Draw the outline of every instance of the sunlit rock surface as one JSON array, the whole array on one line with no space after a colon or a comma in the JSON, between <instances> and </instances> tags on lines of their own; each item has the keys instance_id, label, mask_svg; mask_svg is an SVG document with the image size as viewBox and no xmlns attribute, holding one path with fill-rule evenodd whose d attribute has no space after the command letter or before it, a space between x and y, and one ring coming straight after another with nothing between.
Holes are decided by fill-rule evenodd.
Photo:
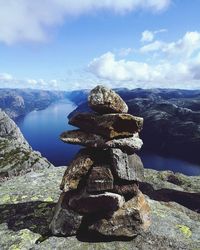
<instances>
[{"instance_id":1,"label":"sunlit rock surface","mask_svg":"<svg viewBox=\"0 0 200 250\"><path fill-rule=\"evenodd\" d=\"M84 239L78 239L74 236L70 237L58 237L50 235L49 224L52 218L54 209L60 194L58 187L65 171L65 167L57 167L28 173L22 176L18 176L4 182L0 183L0 249L6 250L11 249L78 249L98 250L96 249L110 249L114 250L119 248L128 250L131 249L137 250L172 249L199 249L200 245L200 215L194 211L195 207L188 209L189 203L181 198L182 206L178 198L180 193L186 194L185 198L189 197L194 201L198 201L198 193L200 189L200 177L188 177L181 174L176 174L178 184L172 184L169 180L173 178L173 173L166 171L162 172L158 172L154 170L145 169L145 175L149 185L152 185L152 195L153 193L153 187L159 190L164 188L171 191L171 197L166 201L162 201L161 197L157 197L147 198L152 214L151 218L152 222L148 232L143 235L139 235L134 239L126 242L122 241L102 242L98 242L100 239L92 237L92 240L87 233Z\"/></svg>"}]
</instances>

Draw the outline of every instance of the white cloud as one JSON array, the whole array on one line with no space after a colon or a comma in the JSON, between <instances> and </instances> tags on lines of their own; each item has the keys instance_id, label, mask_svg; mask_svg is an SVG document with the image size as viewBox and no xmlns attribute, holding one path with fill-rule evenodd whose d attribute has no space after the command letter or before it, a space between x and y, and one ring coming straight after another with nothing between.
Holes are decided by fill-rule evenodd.
<instances>
[{"instance_id":1,"label":"white cloud","mask_svg":"<svg viewBox=\"0 0 200 250\"><path fill-rule=\"evenodd\" d=\"M13 76L7 73L0 73L0 81L1 81L7 82L13 80Z\"/></svg>"},{"instance_id":2,"label":"white cloud","mask_svg":"<svg viewBox=\"0 0 200 250\"><path fill-rule=\"evenodd\" d=\"M153 41L154 37L154 33L152 31L146 30L142 33L142 36L141 41L144 42L149 42Z\"/></svg>"},{"instance_id":3,"label":"white cloud","mask_svg":"<svg viewBox=\"0 0 200 250\"><path fill-rule=\"evenodd\" d=\"M149 64L133 61L119 60L117 61L114 54L110 52L109 52L97 58L95 58L88 66L90 71L100 78L106 79L109 80L125 81L139 79L143 80L147 80L150 76L151 71L148 65Z\"/></svg>"},{"instance_id":4,"label":"white cloud","mask_svg":"<svg viewBox=\"0 0 200 250\"><path fill-rule=\"evenodd\" d=\"M48 37L48 29L62 24L66 18L73 16L78 16L90 12L92 13L99 10L106 10L121 14L141 9L157 12L164 10L170 5L171 0L102 0L100 1L94 0L27 0L0 0L0 41L9 44L22 41L29 41L38 42L45 41Z\"/></svg>"},{"instance_id":5,"label":"white cloud","mask_svg":"<svg viewBox=\"0 0 200 250\"><path fill-rule=\"evenodd\" d=\"M40 79L21 79L15 78L11 75L7 73L0 73L0 89L1 87L4 88L25 88L40 89L59 90L59 81L55 79L50 80Z\"/></svg>"},{"instance_id":6,"label":"white cloud","mask_svg":"<svg viewBox=\"0 0 200 250\"><path fill-rule=\"evenodd\" d=\"M156 52L156 51L164 53L169 56L180 55L183 57L189 57L196 51L200 49L200 32L195 31L191 32L186 32L184 36L180 39L174 42L167 43L159 40L155 41L144 46L139 50L144 53L151 52Z\"/></svg>"},{"instance_id":7,"label":"white cloud","mask_svg":"<svg viewBox=\"0 0 200 250\"><path fill-rule=\"evenodd\" d=\"M134 50L135 49L129 48L122 48L118 51L118 55L122 57L125 57L132 53Z\"/></svg>"},{"instance_id":8,"label":"white cloud","mask_svg":"<svg viewBox=\"0 0 200 250\"><path fill-rule=\"evenodd\" d=\"M168 43L160 41L156 41L145 46L137 51L148 52L148 62L144 59L139 61L137 60L120 60L114 53L108 52L94 59L89 64L87 69L99 79L110 82L114 85L128 87L149 87L194 88L200 88L200 33L196 32L187 32L182 38L174 42ZM154 56L154 52L158 53L157 54L156 62ZM169 54L171 57L166 57L165 53Z\"/></svg>"},{"instance_id":9,"label":"white cloud","mask_svg":"<svg viewBox=\"0 0 200 250\"><path fill-rule=\"evenodd\" d=\"M37 84L37 80L33 79L27 79L28 86L29 85L33 85L33 86Z\"/></svg>"},{"instance_id":10,"label":"white cloud","mask_svg":"<svg viewBox=\"0 0 200 250\"><path fill-rule=\"evenodd\" d=\"M142 32L141 42L152 42L154 39L156 34L168 31L165 29L161 29L159 30L152 31L146 30Z\"/></svg>"}]
</instances>

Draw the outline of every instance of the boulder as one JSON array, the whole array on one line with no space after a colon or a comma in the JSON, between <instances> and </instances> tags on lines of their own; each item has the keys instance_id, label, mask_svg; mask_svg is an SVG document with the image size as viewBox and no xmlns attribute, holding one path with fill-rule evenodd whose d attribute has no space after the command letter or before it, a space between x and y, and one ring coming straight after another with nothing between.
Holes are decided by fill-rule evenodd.
<instances>
[{"instance_id":1,"label":"boulder","mask_svg":"<svg viewBox=\"0 0 200 250\"><path fill-rule=\"evenodd\" d=\"M82 216L74 211L70 209L67 207L68 197L67 198L68 194L66 193L62 193L60 196L59 200L55 208L54 215L49 227L53 235L71 236L76 234L81 224L82 220Z\"/></svg>"},{"instance_id":2,"label":"boulder","mask_svg":"<svg viewBox=\"0 0 200 250\"><path fill-rule=\"evenodd\" d=\"M95 192L111 190L113 189L113 176L109 168L109 166L101 165L103 166L97 166L93 167L87 181L87 185L86 188L87 192Z\"/></svg>"},{"instance_id":3,"label":"boulder","mask_svg":"<svg viewBox=\"0 0 200 250\"><path fill-rule=\"evenodd\" d=\"M144 179L144 170L142 162L140 158L140 157L135 154L128 155L121 150L116 148L111 148L113 149L110 149L112 160L113 171L117 177L123 180L134 181L143 181Z\"/></svg>"},{"instance_id":4,"label":"boulder","mask_svg":"<svg viewBox=\"0 0 200 250\"><path fill-rule=\"evenodd\" d=\"M64 191L65 192L69 191L67 190L77 189L79 183L88 172L89 170L92 166L94 162L91 151L88 149L81 149L77 155L75 157L67 168L64 174L60 187L60 189Z\"/></svg>"},{"instance_id":5,"label":"boulder","mask_svg":"<svg viewBox=\"0 0 200 250\"><path fill-rule=\"evenodd\" d=\"M133 116L129 114L109 114L99 115L91 113L77 113L69 120L69 124L79 127L82 130L91 133L95 133L107 137L105 138L110 138L127 137L131 136L136 132L137 132L141 131L143 124L143 118Z\"/></svg>"},{"instance_id":6,"label":"boulder","mask_svg":"<svg viewBox=\"0 0 200 250\"><path fill-rule=\"evenodd\" d=\"M146 231L150 225L150 207L145 199L144 195L139 191L136 197L133 198L124 204L119 210L115 211L111 217L98 220L98 221L91 225L89 227L90 230L94 231L106 236L111 236L130 237L134 237L141 233L143 230Z\"/></svg>"},{"instance_id":7,"label":"boulder","mask_svg":"<svg viewBox=\"0 0 200 250\"><path fill-rule=\"evenodd\" d=\"M90 108L97 112L101 114L108 113L127 113L128 111L128 107L121 97L112 90L100 85L96 87L90 92L90 93L88 97L88 101Z\"/></svg>"},{"instance_id":8,"label":"boulder","mask_svg":"<svg viewBox=\"0 0 200 250\"><path fill-rule=\"evenodd\" d=\"M102 136L90 133L84 132L80 130L71 130L73 131L68 131L64 132L60 135L60 139L64 142L67 143L83 145L83 146L97 148L105 149L112 148L119 148L129 153L133 153L136 151L140 150L143 144L142 140L141 140L136 132L133 136L125 138L115 139L111 139L111 140L103 138Z\"/></svg>"},{"instance_id":9,"label":"boulder","mask_svg":"<svg viewBox=\"0 0 200 250\"><path fill-rule=\"evenodd\" d=\"M103 213L109 213L118 210L123 205L125 201L123 197L123 196L114 193L106 192L99 194L89 194L84 190L85 191L78 193L80 194L75 195L70 199L69 200L69 206L74 210L79 213L87 214L90 213L98 213L96 212Z\"/></svg>"}]
</instances>

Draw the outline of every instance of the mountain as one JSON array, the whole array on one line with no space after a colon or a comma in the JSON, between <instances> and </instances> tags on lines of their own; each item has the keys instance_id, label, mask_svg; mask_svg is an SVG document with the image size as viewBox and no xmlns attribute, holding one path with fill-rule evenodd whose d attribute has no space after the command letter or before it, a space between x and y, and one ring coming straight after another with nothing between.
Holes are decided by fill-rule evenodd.
<instances>
[{"instance_id":1,"label":"mountain","mask_svg":"<svg viewBox=\"0 0 200 250\"><path fill-rule=\"evenodd\" d=\"M12 119L15 119L19 117L24 116L30 112L34 110L39 110L44 109L50 105L52 103L58 100L66 98L66 97L68 93L67 92L55 91L35 90L29 89L0 89L0 108L6 112Z\"/></svg>"},{"instance_id":2,"label":"mountain","mask_svg":"<svg viewBox=\"0 0 200 250\"><path fill-rule=\"evenodd\" d=\"M187 90L165 89L148 89L150 90L138 89L131 90L121 89L117 91L121 97L125 100L128 105L130 114L143 117L144 119L144 127L142 131L141 136L144 142L144 148L153 151L157 153L174 156L200 164L199 147L200 149L200 90ZM91 111L86 102L84 102L85 97L84 95L83 102L68 116L70 117L77 112Z\"/></svg>"},{"instance_id":3,"label":"mountain","mask_svg":"<svg viewBox=\"0 0 200 250\"><path fill-rule=\"evenodd\" d=\"M150 150L162 154L174 156L200 164L199 148L200 146L200 90L161 89L143 89L139 88L131 90L122 88L116 90L122 98L126 101L129 107L129 113L135 115L144 117L144 128L142 131L141 136L144 142L144 149ZM26 89L0 89L0 106L10 117L15 119L26 114L35 109L44 109L52 103L58 100L67 98L79 106L75 111L70 114L71 117L76 112L82 112L90 110L86 103L89 89L66 92L34 90Z\"/></svg>"},{"instance_id":4,"label":"mountain","mask_svg":"<svg viewBox=\"0 0 200 250\"><path fill-rule=\"evenodd\" d=\"M19 129L12 119L8 117L6 113L0 109L0 179L7 177L9 177L31 171L31 170L39 168L43 169L52 166L46 159L42 157L40 153L32 150L30 146L23 136Z\"/></svg>"}]
</instances>

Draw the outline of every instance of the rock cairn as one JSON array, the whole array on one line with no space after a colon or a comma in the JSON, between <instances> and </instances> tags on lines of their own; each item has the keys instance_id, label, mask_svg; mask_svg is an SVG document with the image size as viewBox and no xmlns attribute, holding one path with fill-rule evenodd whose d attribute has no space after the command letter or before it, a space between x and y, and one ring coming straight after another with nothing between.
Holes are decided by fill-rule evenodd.
<instances>
[{"instance_id":1,"label":"rock cairn","mask_svg":"<svg viewBox=\"0 0 200 250\"><path fill-rule=\"evenodd\" d=\"M66 236L75 235L82 231L87 232L94 232L103 236L126 237L134 237L149 227L150 223L150 208L144 196L139 189L139 182L144 181L144 172L143 165L140 158L135 152L141 149L143 143L138 134L141 130L143 125L143 119L128 114L128 107L118 94L113 91L102 86L98 86L90 92L88 99L88 103L91 109L96 112L90 113L77 113L69 120L69 124L74 125L80 129L64 132L60 136L62 141L66 143L79 144L85 146L75 157L65 171L60 187L62 191L54 213L50 228L54 235L64 235Z\"/></svg>"}]
</instances>

